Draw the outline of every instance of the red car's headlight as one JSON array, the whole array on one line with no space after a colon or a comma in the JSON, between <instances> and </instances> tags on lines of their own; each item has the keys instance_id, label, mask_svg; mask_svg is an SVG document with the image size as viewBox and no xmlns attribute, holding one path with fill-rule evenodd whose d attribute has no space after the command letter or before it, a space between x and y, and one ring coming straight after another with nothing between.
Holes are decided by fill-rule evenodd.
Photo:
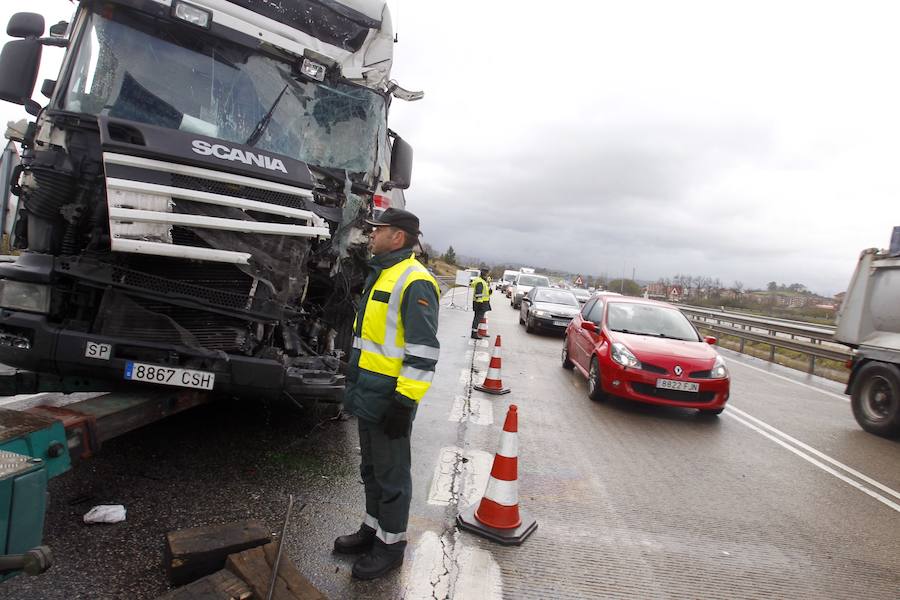
<instances>
[{"instance_id":1,"label":"red car's headlight","mask_svg":"<svg viewBox=\"0 0 900 600\"><path fill-rule=\"evenodd\" d=\"M728 377L728 372L724 361L721 356L717 356L713 367L710 373L710 378L720 379Z\"/></svg>"},{"instance_id":2,"label":"red car's headlight","mask_svg":"<svg viewBox=\"0 0 900 600\"><path fill-rule=\"evenodd\" d=\"M639 369L641 368L641 363L625 345L620 342L616 342L611 345L611 356L614 361L625 367L629 367Z\"/></svg>"}]
</instances>

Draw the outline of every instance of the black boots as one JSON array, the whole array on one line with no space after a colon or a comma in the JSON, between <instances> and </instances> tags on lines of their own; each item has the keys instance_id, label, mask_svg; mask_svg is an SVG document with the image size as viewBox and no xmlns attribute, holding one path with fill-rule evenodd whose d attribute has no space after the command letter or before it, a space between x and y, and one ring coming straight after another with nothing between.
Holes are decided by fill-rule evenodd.
<instances>
[{"instance_id":1,"label":"black boots","mask_svg":"<svg viewBox=\"0 0 900 600\"><path fill-rule=\"evenodd\" d=\"M355 578L365 580L375 579L402 565L404 557L404 553L407 542L403 541L390 544L386 544L379 539L375 539L370 551L355 562L352 569L352 574Z\"/></svg>"},{"instance_id":2,"label":"black boots","mask_svg":"<svg viewBox=\"0 0 900 600\"><path fill-rule=\"evenodd\" d=\"M334 552L345 554L359 554L369 552L372 548L376 533L375 529L363 524L357 533L341 536L334 540Z\"/></svg>"}]
</instances>

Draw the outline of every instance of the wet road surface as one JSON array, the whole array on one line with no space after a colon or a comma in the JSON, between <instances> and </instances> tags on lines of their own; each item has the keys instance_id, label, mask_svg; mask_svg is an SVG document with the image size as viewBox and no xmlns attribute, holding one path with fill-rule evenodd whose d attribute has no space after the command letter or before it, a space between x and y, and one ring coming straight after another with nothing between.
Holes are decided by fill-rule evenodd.
<instances>
[{"instance_id":1,"label":"wet road surface","mask_svg":"<svg viewBox=\"0 0 900 600\"><path fill-rule=\"evenodd\" d=\"M857 427L839 387L725 351L732 377L731 405L719 419L699 418L693 410L638 405L614 399L599 404L587 398L584 378L559 366L560 336L526 334L514 311L495 294L489 315L491 335L502 334L503 382L513 393L492 397L470 389L485 378L490 347L468 339L471 312L443 307L439 335L443 348L435 381L418 414L413 433L414 496L410 522L410 545L403 568L380 581L363 583L350 579L351 559L330 554L333 537L356 529L363 514L355 419L328 420L326 414L302 414L292 408L233 403L201 407L105 444L101 454L51 482L46 538L58 562L45 576L0 583L0 598L152 598L168 590L161 561L164 533L179 528L257 517L277 531L290 492L306 507L292 518L287 539L289 557L330 598L898 598L900 574L900 443L868 435ZM453 527L458 510L481 497L509 404L519 405L519 495L521 506L538 520L538 529L521 547L503 547ZM99 503L122 503L129 510L127 522L109 526L83 526L80 516Z\"/></svg>"}]
</instances>

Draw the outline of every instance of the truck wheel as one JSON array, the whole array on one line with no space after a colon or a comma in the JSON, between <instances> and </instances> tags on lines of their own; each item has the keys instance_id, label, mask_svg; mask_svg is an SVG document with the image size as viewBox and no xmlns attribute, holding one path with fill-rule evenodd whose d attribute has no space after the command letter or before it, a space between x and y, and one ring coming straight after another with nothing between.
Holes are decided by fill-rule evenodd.
<instances>
[{"instance_id":1,"label":"truck wheel","mask_svg":"<svg viewBox=\"0 0 900 600\"><path fill-rule=\"evenodd\" d=\"M861 427L868 432L885 437L892 437L900 435L900 371L895 365L875 361L864 364L856 375L851 394L851 402L854 416Z\"/></svg>"}]
</instances>

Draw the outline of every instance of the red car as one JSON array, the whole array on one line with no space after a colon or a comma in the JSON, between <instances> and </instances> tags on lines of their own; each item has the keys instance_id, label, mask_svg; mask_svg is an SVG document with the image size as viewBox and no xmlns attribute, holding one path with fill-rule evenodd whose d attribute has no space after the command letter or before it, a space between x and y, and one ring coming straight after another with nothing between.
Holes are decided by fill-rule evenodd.
<instances>
[{"instance_id":1,"label":"red car","mask_svg":"<svg viewBox=\"0 0 900 600\"><path fill-rule=\"evenodd\" d=\"M598 401L612 395L640 402L699 409L702 414L718 415L723 411L729 396L730 380L724 361L711 346L717 339L712 337L703 338L688 319L676 308L663 302L622 296L594 295L568 326L562 352L562 367L569 369L575 368L588 379L589 398Z\"/></svg>"}]
</instances>

